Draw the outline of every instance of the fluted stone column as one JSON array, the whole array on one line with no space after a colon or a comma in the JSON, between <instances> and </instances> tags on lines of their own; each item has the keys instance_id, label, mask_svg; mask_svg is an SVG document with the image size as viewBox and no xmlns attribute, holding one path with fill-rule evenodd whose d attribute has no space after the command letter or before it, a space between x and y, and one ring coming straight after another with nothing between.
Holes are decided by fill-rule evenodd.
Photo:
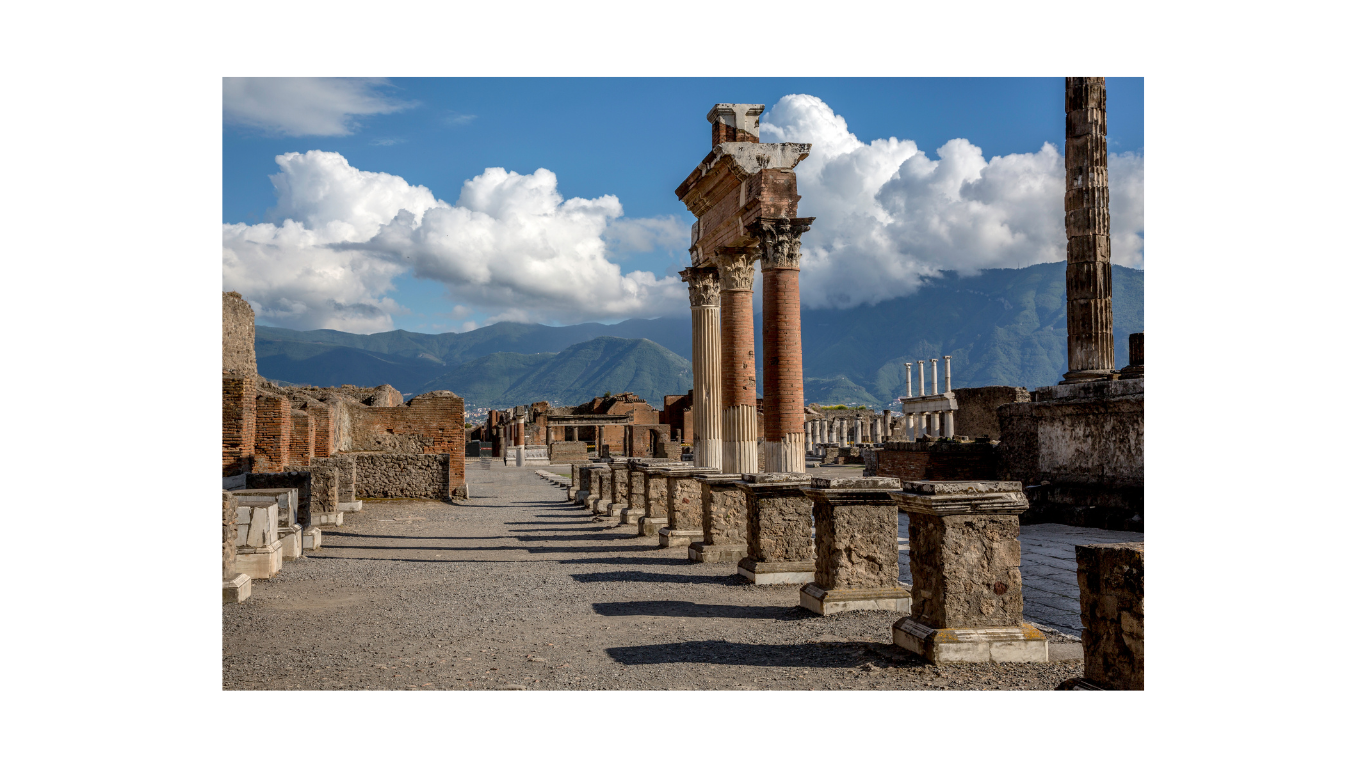
<instances>
[{"instance_id":1,"label":"fluted stone column","mask_svg":"<svg viewBox=\"0 0 1366 768\"><path fill-rule=\"evenodd\" d=\"M759 219L750 229L750 234L758 238L763 276L763 330L765 410L764 433L765 471L769 473L805 472L805 459L801 445L804 416L804 395L801 334L799 274L801 254L800 235L810 229L814 217L798 218Z\"/></svg>"},{"instance_id":2,"label":"fluted stone column","mask_svg":"<svg viewBox=\"0 0 1366 768\"><path fill-rule=\"evenodd\" d=\"M715 258L720 273L721 339L721 403L722 472L728 474L758 473L758 438L756 392L757 382L753 338L753 298L754 260L758 249L744 248L721 248Z\"/></svg>"},{"instance_id":3,"label":"fluted stone column","mask_svg":"<svg viewBox=\"0 0 1366 768\"><path fill-rule=\"evenodd\" d=\"M1068 369L1063 382L1107 378L1113 378L1114 363L1109 210L1105 80L1099 77L1087 78L1066 78L1065 222L1068 239L1066 280L1067 298Z\"/></svg>"},{"instance_id":4,"label":"fluted stone column","mask_svg":"<svg viewBox=\"0 0 1366 768\"><path fill-rule=\"evenodd\" d=\"M712 268L690 268L679 272L689 287L692 316L693 367L694 373L693 400L693 444L694 466L720 468L722 451L721 317L720 296L720 277L717 270Z\"/></svg>"}]
</instances>

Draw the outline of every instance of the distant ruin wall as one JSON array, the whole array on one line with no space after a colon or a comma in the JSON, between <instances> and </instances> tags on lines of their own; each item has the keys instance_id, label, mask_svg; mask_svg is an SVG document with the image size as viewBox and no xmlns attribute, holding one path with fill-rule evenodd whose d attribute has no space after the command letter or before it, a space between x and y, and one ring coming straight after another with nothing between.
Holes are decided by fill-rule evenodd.
<instances>
[{"instance_id":1,"label":"distant ruin wall","mask_svg":"<svg viewBox=\"0 0 1366 768\"><path fill-rule=\"evenodd\" d=\"M450 483L452 457L448 454L354 453L356 478L355 493L356 498L428 498L445 500L450 498L452 487ZM454 461L463 467L463 457L457 454Z\"/></svg>"},{"instance_id":2,"label":"distant ruin wall","mask_svg":"<svg viewBox=\"0 0 1366 768\"><path fill-rule=\"evenodd\" d=\"M398 407L348 407L350 430L343 450L358 452L378 452L398 454L446 454L455 456L456 460L448 462L449 475L446 488L459 494L465 483L463 454L465 450L464 400L448 391L437 391L423 394Z\"/></svg>"},{"instance_id":3,"label":"distant ruin wall","mask_svg":"<svg viewBox=\"0 0 1366 768\"><path fill-rule=\"evenodd\" d=\"M254 377L224 376L222 380L222 448L223 476L227 477L250 471L255 448L256 397Z\"/></svg>"},{"instance_id":4,"label":"distant ruin wall","mask_svg":"<svg viewBox=\"0 0 1366 768\"><path fill-rule=\"evenodd\" d=\"M996 408L1009 403L1030 402L1030 392L1022 387L992 386L985 387L957 389L953 390L958 407L954 415L954 430L956 434L971 437L987 437L993 440L1000 440L1001 430Z\"/></svg>"},{"instance_id":5,"label":"distant ruin wall","mask_svg":"<svg viewBox=\"0 0 1366 768\"><path fill-rule=\"evenodd\" d=\"M249 304L236 292L223 292L222 327L223 337L222 344L223 370L225 374L254 377L257 373L257 367L254 346L254 312Z\"/></svg>"},{"instance_id":6,"label":"distant ruin wall","mask_svg":"<svg viewBox=\"0 0 1366 768\"><path fill-rule=\"evenodd\" d=\"M252 469L257 472L279 472L289 461L289 445L292 431L289 400L283 396L264 394L256 397L255 432L255 454Z\"/></svg>"},{"instance_id":7,"label":"distant ruin wall","mask_svg":"<svg viewBox=\"0 0 1366 768\"><path fill-rule=\"evenodd\" d=\"M891 441L878 450L865 451L868 464L864 474L872 476L895 477L903 482L921 480L998 480L996 446L989 442L969 443L946 441Z\"/></svg>"},{"instance_id":8,"label":"distant ruin wall","mask_svg":"<svg viewBox=\"0 0 1366 768\"><path fill-rule=\"evenodd\" d=\"M258 473L254 472L246 476L246 489L296 488L298 492L297 522L304 527L311 525L312 503L312 485L313 473L309 471L283 471L281 472Z\"/></svg>"},{"instance_id":9,"label":"distant ruin wall","mask_svg":"<svg viewBox=\"0 0 1366 768\"><path fill-rule=\"evenodd\" d=\"M564 464L572 462L588 462L587 442L555 441L549 445L549 463L554 464Z\"/></svg>"}]
</instances>

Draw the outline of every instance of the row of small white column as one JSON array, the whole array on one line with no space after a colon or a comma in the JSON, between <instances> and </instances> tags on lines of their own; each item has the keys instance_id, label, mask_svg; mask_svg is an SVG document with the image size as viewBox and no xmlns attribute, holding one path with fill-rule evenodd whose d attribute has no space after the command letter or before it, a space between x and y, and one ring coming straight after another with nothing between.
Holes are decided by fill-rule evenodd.
<instances>
[{"instance_id":1,"label":"row of small white column","mask_svg":"<svg viewBox=\"0 0 1366 768\"><path fill-rule=\"evenodd\" d=\"M827 420L810 420L805 423L807 449L808 453L813 452L816 445L827 444L834 444L841 447L868 442L879 445L892 433L887 415L872 417L868 429L870 434L864 435L864 423L862 419L853 419L839 418Z\"/></svg>"},{"instance_id":2,"label":"row of small white column","mask_svg":"<svg viewBox=\"0 0 1366 768\"><path fill-rule=\"evenodd\" d=\"M914 440L924 436L934 438L950 438L954 436L954 413L956 402L952 395L951 382L951 355L944 355L944 393L939 392L938 359L931 359L931 390L926 392L925 361L920 359L914 363L906 362L906 397L903 401L903 409L906 414L905 428L907 437ZM919 370L919 396L913 393L913 365ZM935 407L918 409L916 401L922 398L931 401Z\"/></svg>"}]
</instances>

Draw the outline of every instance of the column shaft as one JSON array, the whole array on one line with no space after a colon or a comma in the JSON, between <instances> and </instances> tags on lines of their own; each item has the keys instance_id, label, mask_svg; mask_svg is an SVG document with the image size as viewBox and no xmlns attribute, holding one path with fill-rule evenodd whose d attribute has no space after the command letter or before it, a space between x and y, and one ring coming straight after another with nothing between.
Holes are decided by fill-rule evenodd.
<instances>
[{"instance_id":1,"label":"column shaft","mask_svg":"<svg viewBox=\"0 0 1366 768\"><path fill-rule=\"evenodd\" d=\"M805 472L805 458L801 448L804 392L802 376L802 365L799 274L798 269L778 268L766 262L763 277L763 311L765 418L764 425L765 467L767 472Z\"/></svg>"},{"instance_id":2,"label":"column shaft","mask_svg":"<svg viewBox=\"0 0 1366 768\"><path fill-rule=\"evenodd\" d=\"M722 279L720 302L722 413L722 472L727 473L754 473L758 471L757 445L758 439L756 393L757 382L753 338L753 266L751 257L745 253L717 257Z\"/></svg>"},{"instance_id":3,"label":"column shaft","mask_svg":"<svg viewBox=\"0 0 1366 768\"><path fill-rule=\"evenodd\" d=\"M1068 346L1068 370L1064 381L1110 378L1114 367L1110 228L1108 204L1108 174L1105 83L1103 78L1067 78L1065 99L1066 121L1065 165L1065 225L1068 238L1066 279Z\"/></svg>"}]
</instances>

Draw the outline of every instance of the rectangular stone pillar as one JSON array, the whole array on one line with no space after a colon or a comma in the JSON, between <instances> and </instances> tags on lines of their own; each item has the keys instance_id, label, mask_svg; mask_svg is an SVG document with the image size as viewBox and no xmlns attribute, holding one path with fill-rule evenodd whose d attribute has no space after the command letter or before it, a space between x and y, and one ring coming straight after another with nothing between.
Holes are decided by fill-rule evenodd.
<instances>
[{"instance_id":1,"label":"rectangular stone pillar","mask_svg":"<svg viewBox=\"0 0 1366 768\"><path fill-rule=\"evenodd\" d=\"M646 487L645 492L645 514L637 521L639 537L656 538L660 530L668 526L668 473L672 467L660 466L651 466L644 471Z\"/></svg>"},{"instance_id":2,"label":"rectangular stone pillar","mask_svg":"<svg viewBox=\"0 0 1366 768\"><path fill-rule=\"evenodd\" d=\"M338 470L337 505L337 525L341 525L346 512L359 512L362 507L362 502L356 499L355 493L356 487L356 463L355 456L340 454L324 458L314 458L310 463L310 467L321 466L329 466L334 467ZM461 458L455 455L453 461Z\"/></svg>"},{"instance_id":3,"label":"rectangular stone pillar","mask_svg":"<svg viewBox=\"0 0 1366 768\"><path fill-rule=\"evenodd\" d=\"M713 474L698 477L701 491L702 523L703 538L701 542L696 541L689 545L689 560L707 563L720 562L737 562L747 555L748 515L744 492L736 485L743 477L737 474Z\"/></svg>"},{"instance_id":4,"label":"rectangular stone pillar","mask_svg":"<svg viewBox=\"0 0 1366 768\"><path fill-rule=\"evenodd\" d=\"M284 561L294 560L302 555L303 531L302 527L298 522L298 489L293 487L268 489L242 489L224 492L231 495L235 502L242 505L254 503L267 504L275 503L278 510L276 538L281 542L281 556Z\"/></svg>"},{"instance_id":5,"label":"rectangular stone pillar","mask_svg":"<svg viewBox=\"0 0 1366 768\"><path fill-rule=\"evenodd\" d=\"M236 501L237 523L236 555L235 566L238 571L253 579L270 579L281 570L283 559L283 546L278 537L278 524L279 512L277 504L273 501Z\"/></svg>"},{"instance_id":6,"label":"rectangular stone pillar","mask_svg":"<svg viewBox=\"0 0 1366 768\"><path fill-rule=\"evenodd\" d=\"M716 470L709 468L695 468L672 468L666 473L667 490L667 527L660 529L658 533L659 547L664 548L688 546L695 541L701 541L703 537L701 499L701 487L698 477L707 474L714 474Z\"/></svg>"},{"instance_id":7,"label":"rectangular stone pillar","mask_svg":"<svg viewBox=\"0 0 1366 768\"><path fill-rule=\"evenodd\" d=\"M893 642L935 663L964 662L1048 661L1047 642L1042 632L1022 621L1023 599L1020 571L1019 516L1029 506L1019 481L918 481L904 484L905 493L892 494L907 515L913 598L911 615L893 624Z\"/></svg>"},{"instance_id":8,"label":"rectangular stone pillar","mask_svg":"<svg viewBox=\"0 0 1366 768\"><path fill-rule=\"evenodd\" d=\"M610 503L604 511L610 517L618 517L622 511L628 508L628 478L629 469L626 458L613 458L608 461L611 478L611 498Z\"/></svg>"},{"instance_id":9,"label":"rectangular stone pillar","mask_svg":"<svg viewBox=\"0 0 1366 768\"><path fill-rule=\"evenodd\" d=\"M901 483L893 478L817 478L803 491L812 500L815 524L815 577L800 590L800 605L820 615L852 610L883 610L910 612L912 595L898 584L898 506L891 494L901 490Z\"/></svg>"},{"instance_id":10,"label":"rectangular stone pillar","mask_svg":"<svg viewBox=\"0 0 1366 768\"><path fill-rule=\"evenodd\" d=\"M1082 638L1085 663L1085 682L1102 689L1123 690L1144 690L1144 544L1138 542L1076 546L1077 576L1080 592L1081 615L1083 626Z\"/></svg>"},{"instance_id":11,"label":"rectangular stone pillar","mask_svg":"<svg viewBox=\"0 0 1366 768\"><path fill-rule=\"evenodd\" d=\"M815 571L814 548L812 542L812 502L803 492L811 483L810 475L793 473L779 474L745 474L738 485L746 495L747 533L747 555L737 564L737 573L756 585L781 584L805 584L813 580Z\"/></svg>"},{"instance_id":12,"label":"rectangular stone pillar","mask_svg":"<svg viewBox=\"0 0 1366 768\"><path fill-rule=\"evenodd\" d=\"M601 514L604 503L610 504L610 467L604 463L591 465L589 469L589 494L585 500L585 505L591 514ZM609 490L604 498L604 487Z\"/></svg>"},{"instance_id":13,"label":"rectangular stone pillar","mask_svg":"<svg viewBox=\"0 0 1366 768\"><path fill-rule=\"evenodd\" d=\"M628 507L620 512L620 524L635 526L637 522L645 513L646 484L644 470L656 461L652 459L630 459L627 464L627 491Z\"/></svg>"}]
</instances>

